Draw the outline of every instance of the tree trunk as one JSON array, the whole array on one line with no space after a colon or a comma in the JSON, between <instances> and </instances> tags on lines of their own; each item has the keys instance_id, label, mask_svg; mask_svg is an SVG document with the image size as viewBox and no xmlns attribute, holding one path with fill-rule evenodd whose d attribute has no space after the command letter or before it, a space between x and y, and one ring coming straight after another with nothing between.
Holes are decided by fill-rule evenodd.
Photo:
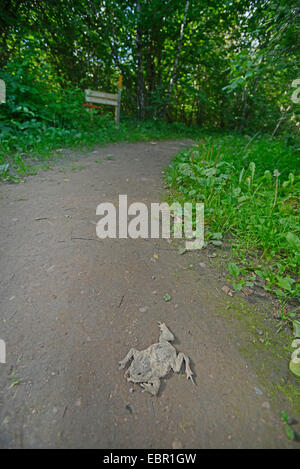
<instances>
[{"instance_id":1,"label":"tree trunk","mask_svg":"<svg viewBox=\"0 0 300 469\"><path fill-rule=\"evenodd\" d=\"M0 50L0 62L1 68L5 66L8 60L9 56L8 50L7 47L7 41L9 32L8 29L3 33L3 34L0 40L0 45L1 43Z\"/></svg>"},{"instance_id":2,"label":"tree trunk","mask_svg":"<svg viewBox=\"0 0 300 469\"><path fill-rule=\"evenodd\" d=\"M171 75L167 97L163 106L162 117L165 117L170 98L173 88L175 81L176 83L177 75L177 69L179 60L179 56L182 48L183 36L187 18L187 14L189 6L189 0L186 0L184 15L181 25L177 50L174 61L173 68Z\"/></svg>"},{"instance_id":3,"label":"tree trunk","mask_svg":"<svg viewBox=\"0 0 300 469\"><path fill-rule=\"evenodd\" d=\"M243 130L245 126L246 115L247 103L248 85L248 83L246 83L243 90L242 99L242 103L243 105L242 110L240 123L239 128L239 130Z\"/></svg>"},{"instance_id":4,"label":"tree trunk","mask_svg":"<svg viewBox=\"0 0 300 469\"><path fill-rule=\"evenodd\" d=\"M136 42L137 47L138 69L138 75L137 92L139 112L139 118L143 120L145 117L145 109L144 86L143 68L142 57L142 36L141 13L141 5L139 0L137 0L136 6L137 10L137 17L138 25L137 23Z\"/></svg>"}]
</instances>

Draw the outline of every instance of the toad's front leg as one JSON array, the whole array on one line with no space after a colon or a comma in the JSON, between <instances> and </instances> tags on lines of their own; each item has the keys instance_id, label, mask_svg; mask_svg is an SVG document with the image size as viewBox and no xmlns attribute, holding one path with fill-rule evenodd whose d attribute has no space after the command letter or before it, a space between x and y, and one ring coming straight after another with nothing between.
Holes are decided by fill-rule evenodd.
<instances>
[{"instance_id":1,"label":"toad's front leg","mask_svg":"<svg viewBox=\"0 0 300 469\"><path fill-rule=\"evenodd\" d=\"M157 395L158 392L160 387L160 382L159 378L155 377L156 378L153 378L146 383L141 383L141 385L144 389L144 391L146 391L152 394L153 395Z\"/></svg>"}]
</instances>

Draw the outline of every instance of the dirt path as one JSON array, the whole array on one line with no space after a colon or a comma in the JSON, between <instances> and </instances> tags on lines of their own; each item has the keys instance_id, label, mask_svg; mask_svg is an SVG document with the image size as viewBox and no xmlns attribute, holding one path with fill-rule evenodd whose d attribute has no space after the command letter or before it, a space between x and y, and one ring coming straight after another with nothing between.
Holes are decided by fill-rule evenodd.
<instances>
[{"instance_id":1,"label":"dirt path","mask_svg":"<svg viewBox=\"0 0 300 469\"><path fill-rule=\"evenodd\" d=\"M129 200L149 202L160 201L163 190L161 170L184 143L171 141L154 144L148 143L110 145L84 155L79 162L62 162L52 170L29 178L26 184L1 185L0 189L1 231L0 337L7 342L7 364L0 367L0 447L65 447L136 448L293 447L285 437L278 413L269 408L267 391L259 385L254 371L237 350L236 341L226 320L215 314L224 296L211 268L187 270L194 253L181 256L164 240L98 240L95 233L96 207L100 202L109 201L117 203L119 194L128 194ZM182 376L172 374L164 380L158 397L153 397L127 382L118 368L118 362L132 346L143 349L158 339L157 321L164 321L177 337L176 347L190 355L196 378L195 387ZM172 296L170 303L161 299L166 292ZM72 171L72 166L81 164L84 168ZM67 172L58 171L63 164ZM113 155L114 159L105 159L106 155Z\"/></svg>"}]
</instances>

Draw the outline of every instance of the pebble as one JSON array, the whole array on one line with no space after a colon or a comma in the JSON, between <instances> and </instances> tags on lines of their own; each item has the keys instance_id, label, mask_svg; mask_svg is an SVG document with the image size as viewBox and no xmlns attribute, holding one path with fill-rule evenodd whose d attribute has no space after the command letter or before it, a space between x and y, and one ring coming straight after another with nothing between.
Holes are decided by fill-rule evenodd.
<instances>
[{"instance_id":1,"label":"pebble","mask_svg":"<svg viewBox=\"0 0 300 469\"><path fill-rule=\"evenodd\" d=\"M133 412L131 407L129 407L131 406L127 404L125 407L127 411L128 410L130 413L131 415L132 413Z\"/></svg>"},{"instance_id":2,"label":"pebble","mask_svg":"<svg viewBox=\"0 0 300 469\"><path fill-rule=\"evenodd\" d=\"M269 402L268 401L264 401L266 402L263 402L261 407L265 409L270 409L271 407Z\"/></svg>"},{"instance_id":3,"label":"pebble","mask_svg":"<svg viewBox=\"0 0 300 469\"><path fill-rule=\"evenodd\" d=\"M178 440L174 440L172 444L172 448L175 449L182 449L183 447L182 442Z\"/></svg>"},{"instance_id":4,"label":"pebble","mask_svg":"<svg viewBox=\"0 0 300 469\"><path fill-rule=\"evenodd\" d=\"M263 393L258 387L254 387L254 390L257 395L263 395Z\"/></svg>"}]
</instances>

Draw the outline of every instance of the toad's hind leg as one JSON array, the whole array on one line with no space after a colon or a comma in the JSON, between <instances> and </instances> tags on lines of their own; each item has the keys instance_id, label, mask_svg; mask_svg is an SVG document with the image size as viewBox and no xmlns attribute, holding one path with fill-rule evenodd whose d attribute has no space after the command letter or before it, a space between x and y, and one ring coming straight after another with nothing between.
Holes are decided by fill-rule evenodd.
<instances>
[{"instance_id":1,"label":"toad's hind leg","mask_svg":"<svg viewBox=\"0 0 300 469\"><path fill-rule=\"evenodd\" d=\"M190 380L194 383L192 376L193 374L190 368L190 362L189 357L187 357L184 353L180 352L177 356L175 362L175 363L172 367L174 371L175 372L179 373L183 361L184 359L185 363L187 379L192 379Z\"/></svg>"},{"instance_id":2,"label":"toad's hind leg","mask_svg":"<svg viewBox=\"0 0 300 469\"><path fill-rule=\"evenodd\" d=\"M160 387L160 382L159 378L155 377L148 381L148 383L141 383L141 385L144 389L144 391L146 391L152 394L153 395L157 395L158 392Z\"/></svg>"},{"instance_id":3,"label":"toad's hind leg","mask_svg":"<svg viewBox=\"0 0 300 469\"><path fill-rule=\"evenodd\" d=\"M134 356L137 352L137 350L133 348L131 348L127 354L124 359L119 362L119 368L121 369L125 368L126 364L130 361L130 359L134 357Z\"/></svg>"}]
</instances>

